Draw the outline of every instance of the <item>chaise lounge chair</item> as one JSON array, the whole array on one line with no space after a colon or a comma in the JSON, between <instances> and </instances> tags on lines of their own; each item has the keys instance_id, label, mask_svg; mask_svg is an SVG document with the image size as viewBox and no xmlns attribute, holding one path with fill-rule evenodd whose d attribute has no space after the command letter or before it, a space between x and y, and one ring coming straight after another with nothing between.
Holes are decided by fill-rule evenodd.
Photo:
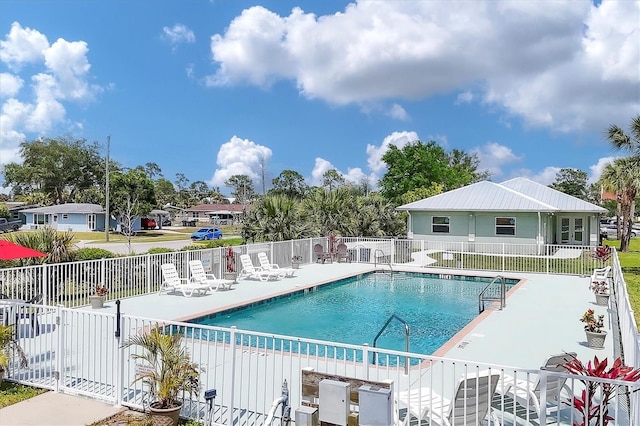
<instances>
[{"instance_id":1,"label":"chaise lounge chair","mask_svg":"<svg viewBox=\"0 0 640 426\"><path fill-rule=\"evenodd\" d=\"M240 273L239 277L258 279L261 281L277 280L282 279L285 275L285 273L277 271L270 271L264 270L260 267L254 266L249 255L243 253L240 258L243 269Z\"/></svg>"},{"instance_id":2,"label":"chaise lounge chair","mask_svg":"<svg viewBox=\"0 0 640 426\"><path fill-rule=\"evenodd\" d=\"M409 425L412 417L420 419L431 425L436 424L443 426L458 425L480 425L489 412L492 399L501 376L499 373L483 372L470 374L459 380L452 400L443 397L429 388L419 388L399 393L399 409L407 407L407 413L403 421L403 425Z\"/></svg>"},{"instance_id":3,"label":"chaise lounge chair","mask_svg":"<svg viewBox=\"0 0 640 426\"><path fill-rule=\"evenodd\" d=\"M209 286L211 290L227 289L231 289L232 284L234 284L234 281L225 279L221 279L217 278L214 274L205 272L204 267L201 260L190 260L189 263L189 268L191 275L191 281L197 283L210 285Z\"/></svg>"},{"instance_id":4,"label":"chaise lounge chair","mask_svg":"<svg viewBox=\"0 0 640 426\"><path fill-rule=\"evenodd\" d=\"M258 259L260 263L261 268L266 271L273 271L283 273L288 277L292 277L297 269L285 267L281 268L279 265L270 263L270 260L265 252L259 252L258 255Z\"/></svg>"},{"instance_id":5,"label":"chaise lounge chair","mask_svg":"<svg viewBox=\"0 0 640 426\"><path fill-rule=\"evenodd\" d=\"M540 408L541 387L540 376L533 381L522 379L517 380L512 376L505 374L503 383L502 381L496 392L513 397L515 402L524 407L529 411L534 411L539 419L541 406ZM546 398L548 405L544 413L550 413L558 410L562 402L560 395L563 389L570 395L572 394L571 390L565 384L567 378L551 375L546 377ZM575 359L576 353L568 353L553 355L547 359L541 369L546 371L567 373L568 371L562 366Z\"/></svg>"},{"instance_id":6,"label":"chaise lounge chair","mask_svg":"<svg viewBox=\"0 0 640 426\"><path fill-rule=\"evenodd\" d=\"M196 283L184 278L180 278L174 263L161 264L162 275L164 280L161 284L158 293L159 296L162 291L167 291L178 290L186 297L191 297L194 293L205 294L210 290L210 286L207 284Z\"/></svg>"}]
</instances>

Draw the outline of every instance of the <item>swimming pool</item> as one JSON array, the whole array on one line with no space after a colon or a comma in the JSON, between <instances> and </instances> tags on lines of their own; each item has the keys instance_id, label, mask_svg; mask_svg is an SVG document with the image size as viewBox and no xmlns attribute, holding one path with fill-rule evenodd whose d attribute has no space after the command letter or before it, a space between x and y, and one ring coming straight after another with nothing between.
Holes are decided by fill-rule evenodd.
<instances>
[{"instance_id":1,"label":"swimming pool","mask_svg":"<svg viewBox=\"0 0 640 426\"><path fill-rule=\"evenodd\" d=\"M436 274L402 273L387 274L369 273L318 287L316 291L300 292L240 308L195 319L190 323L227 327L235 326L239 329L352 344L372 344L375 337L390 316L394 314L406 321L410 328L410 353L432 354L478 315L478 295L492 279L480 277L448 276L444 278ZM392 321L378 340L376 347L397 350L405 350L405 336L404 325L398 321ZM513 286L518 280L507 280L507 288Z\"/></svg>"}]
</instances>

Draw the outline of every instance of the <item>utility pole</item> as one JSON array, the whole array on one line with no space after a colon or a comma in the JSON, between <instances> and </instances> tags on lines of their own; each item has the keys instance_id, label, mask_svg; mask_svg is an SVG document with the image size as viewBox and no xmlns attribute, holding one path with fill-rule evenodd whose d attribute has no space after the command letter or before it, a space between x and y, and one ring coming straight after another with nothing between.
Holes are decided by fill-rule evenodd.
<instances>
[{"instance_id":1,"label":"utility pole","mask_svg":"<svg viewBox=\"0 0 640 426\"><path fill-rule=\"evenodd\" d=\"M105 207L105 236L106 242L109 242L110 221L109 202L110 204L109 191L109 174L110 138L110 134L107 137L106 161L105 168L105 200L106 198Z\"/></svg>"}]
</instances>

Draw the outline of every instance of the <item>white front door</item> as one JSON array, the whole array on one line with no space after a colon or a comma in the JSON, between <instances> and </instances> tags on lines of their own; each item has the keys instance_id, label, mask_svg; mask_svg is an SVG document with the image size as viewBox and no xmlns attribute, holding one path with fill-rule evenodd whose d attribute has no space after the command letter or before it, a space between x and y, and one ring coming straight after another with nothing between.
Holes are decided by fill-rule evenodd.
<instances>
[{"instance_id":1,"label":"white front door","mask_svg":"<svg viewBox=\"0 0 640 426\"><path fill-rule=\"evenodd\" d=\"M585 236L584 223L584 218L570 217L560 217L560 244L583 245Z\"/></svg>"},{"instance_id":2,"label":"white front door","mask_svg":"<svg viewBox=\"0 0 640 426\"><path fill-rule=\"evenodd\" d=\"M96 226L96 215L94 214L88 214L87 217L87 227L89 231L91 231L95 230Z\"/></svg>"}]
</instances>

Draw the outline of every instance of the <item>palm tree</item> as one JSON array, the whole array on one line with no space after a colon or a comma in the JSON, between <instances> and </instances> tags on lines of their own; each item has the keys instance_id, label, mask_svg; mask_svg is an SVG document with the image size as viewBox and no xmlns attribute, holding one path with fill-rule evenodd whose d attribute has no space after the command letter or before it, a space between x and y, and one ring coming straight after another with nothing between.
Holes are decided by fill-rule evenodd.
<instances>
[{"instance_id":1,"label":"palm tree","mask_svg":"<svg viewBox=\"0 0 640 426\"><path fill-rule=\"evenodd\" d=\"M640 115L638 115L632 119L630 130L630 134L626 134L621 128L616 125L611 125L607 132L607 139L611 145L620 150L624 150L628 152L630 156L636 158L636 160L640 161Z\"/></svg>"},{"instance_id":2,"label":"palm tree","mask_svg":"<svg viewBox=\"0 0 640 426\"><path fill-rule=\"evenodd\" d=\"M621 128L616 125L611 125L607 132L607 139L611 145L617 149L628 152L630 156L626 158L614 161L615 172L609 171L605 180L611 183L615 182L616 192L620 205L623 214L622 231L620 236L621 242L620 250L625 252L628 248L629 240L633 223L633 217L635 210L635 201L640 191L640 115L638 115L631 121L630 134L626 134Z\"/></svg>"},{"instance_id":3,"label":"palm tree","mask_svg":"<svg viewBox=\"0 0 640 426\"><path fill-rule=\"evenodd\" d=\"M304 219L301 210L295 200L283 195L275 195L273 196L266 196L260 200L255 202L254 205L243 222L243 227L242 231L243 237L246 241L280 241L297 239L312 236L311 228L308 221Z\"/></svg>"},{"instance_id":4,"label":"palm tree","mask_svg":"<svg viewBox=\"0 0 640 426\"><path fill-rule=\"evenodd\" d=\"M622 226L619 225L620 251L627 251L629 244L633 222L633 216L635 209L635 202L636 198L640 192L640 162L633 157L615 159L613 163L606 166L601 177L603 187L607 190L615 192L618 204L618 211L622 217Z\"/></svg>"}]
</instances>

